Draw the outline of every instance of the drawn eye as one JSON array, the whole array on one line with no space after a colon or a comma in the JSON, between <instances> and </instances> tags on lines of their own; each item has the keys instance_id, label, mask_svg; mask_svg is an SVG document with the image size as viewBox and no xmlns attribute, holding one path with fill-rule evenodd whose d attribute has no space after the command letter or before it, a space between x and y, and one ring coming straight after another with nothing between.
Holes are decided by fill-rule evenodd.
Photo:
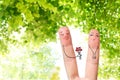
<instances>
[{"instance_id":1,"label":"drawn eye","mask_svg":"<svg viewBox=\"0 0 120 80\"><path fill-rule=\"evenodd\" d=\"M64 36L64 34L62 33L59 35Z\"/></svg>"},{"instance_id":2,"label":"drawn eye","mask_svg":"<svg viewBox=\"0 0 120 80\"><path fill-rule=\"evenodd\" d=\"M90 34L90 36L93 36L93 34Z\"/></svg>"},{"instance_id":3,"label":"drawn eye","mask_svg":"<svg viewBox=\"0 0 120 80\"><path fill-rule=\"evenodd\" d=\"M99 35L95 35L98 37L99 37Z\"/></svg>"}]
</instances>

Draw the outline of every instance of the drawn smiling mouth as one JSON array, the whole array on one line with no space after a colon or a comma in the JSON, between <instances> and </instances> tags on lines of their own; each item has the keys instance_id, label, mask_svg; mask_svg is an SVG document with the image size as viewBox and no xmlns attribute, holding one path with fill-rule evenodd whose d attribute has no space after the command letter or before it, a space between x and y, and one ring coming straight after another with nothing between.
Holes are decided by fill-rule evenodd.
<instances>
[{"instance_id":1,"label":"drawn smiling mouth","mask_svg":"<svg viewBox=\"0 0 120 80\"><path fill-rule=\"evenodd\" d=\"M62 39L68 40L69 38L69 36L66 36Z\"/></svg>"}]
</instances>

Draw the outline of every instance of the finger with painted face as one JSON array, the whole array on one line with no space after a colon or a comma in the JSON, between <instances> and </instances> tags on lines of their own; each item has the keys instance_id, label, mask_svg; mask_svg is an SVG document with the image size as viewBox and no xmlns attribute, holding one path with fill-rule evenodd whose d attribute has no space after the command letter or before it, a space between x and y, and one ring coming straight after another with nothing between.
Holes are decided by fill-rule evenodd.
<instances>
[{"instance_id":1,"label":"finger with painted face","mask_svg":"<svg viewBox=\"0 0 120 80\"><path fill-rule=\"evenodd\" d=\"M90 47L94 49L97 49L95 48L99 47L100 41L100 36L99 32L95 29L92 29L89 34L88 44L89 46Z\"/></svg>"},{"instance_id":2,"label":"finger with painted face","mask_svg":"<svg viewBox=\"0 0 120 80\"><path fill-rule=\"evenodd\" d=\"M66 70L67 74L69 80L80 80L79 76L78 71L76 60L75 54L73 48L71 36L70 31L68 27L61 27L58 32L59 34L61 45L63 53L63 57Z\"/></svg>"},{"instance_id":3,"label":"finger with painted face","mask_svg":"<svg viewBox=\"0 0 120 80\"><path fill-rule=\"evenodd\" d=\"M87 56L86 69L86 78L88 78L90 80L97 80L98 68L99 58L100 44L100 35L98 31L99 30L93 29L92 29L89 34L88 41L88 52Z\"/></svg>"}]
</instances>

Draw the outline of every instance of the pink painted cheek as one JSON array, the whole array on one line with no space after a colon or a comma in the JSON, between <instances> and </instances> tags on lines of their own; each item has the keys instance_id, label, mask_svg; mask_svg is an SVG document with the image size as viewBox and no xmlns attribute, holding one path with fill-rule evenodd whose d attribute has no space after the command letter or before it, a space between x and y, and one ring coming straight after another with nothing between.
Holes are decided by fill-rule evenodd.
<instances>
[{"instance_id":1,"label":"pink painted cheek","mask_svg":"<svg viewBox=\"0 0 120 80\"><path fill-rule=\"evenodd\" d=\"M89 45L93 48L97 48L95 47L99 46L99 38L98 38L94 40L92 39L94 38L89 37L89 42L88 40Z\"/></svg>"},{"instance_id":2,"label":"pink painted cheek","mask_svg":"<svg viewBox=\"0 0 120 80\"><path fill-rule=\"evenodd\" d=\"M69 38L70 34L69 36L67 35L63 36L64 41L65 40L68 40L70 37Z\"/></svg>"},{"instance_id":3,"label":"pink painted cheek","mask_svg":"<svg viewBox=\"0 0 120 80\"><path fill-rule=\"evenodd\" d=\"M70 37L64 37L66 38L62 38L62 42L65 43L69 43L70 41Z\"/></svg>"},{"instance_id":4,"label":"pink painted cheek","mask_svg":"<svg viewBox=\"0 0 120 80\"><path fill-rule=\"evenodd\" d=\"M99 38L95 37L89 37L89 41L92 42L99 42Z\"/></svg>"},{"instance_id":5,"label":"pink painted cheek","mask_svg":"<svg viewBox=\"0 0 120 80\"><path fill-rule=\"evenodd\" d=\"M95 40L91 39L90 38L89 43L94 44L95 44L99 43L99 39L97 39Z\"/></svg>"},{"instance_id":6,"label":"pink painted cheek","mask_svg":"<svg viewBox=\"0 0 120 80\"><path fill-rule=\"evenodd\" d=\"M70 37L65 38L61 37L60 40L61 38L61 44L65 46L72 44L71 39Z\"/></svg>"}]
</instances>

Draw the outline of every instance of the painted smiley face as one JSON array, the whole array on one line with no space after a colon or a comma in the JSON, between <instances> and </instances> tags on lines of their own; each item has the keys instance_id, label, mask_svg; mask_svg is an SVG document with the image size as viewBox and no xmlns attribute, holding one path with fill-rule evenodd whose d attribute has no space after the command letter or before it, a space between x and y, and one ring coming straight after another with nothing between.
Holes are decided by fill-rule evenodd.
<instances>
[{"instance_id":1,"label":"painted smiley face","mask_svg":"<svg viewBox=\"0 0 120 80\"><path fill-rule=\"evenodd\" d=\"M90 42L88 42L91 47L95 47L94 48L99 46L100 40L100 36L99 32L95 29L92 29L89 34L89 40L88 41Z\"/></svg>"},{"instance_id":2,"label":"painted smiley face","mask_svg":"<svg viewBox=\"0 0 120 80\"><path fill-rule=\"evenodd\" d=\"M67 27L62 27L64 28L60 28L59 33L60 37L63 39L68 40L70 37L70 32Z\"/></svg>"},{"instance_id":3,"label":"painted smiley face","mask_svg":"<svg viewBox=\"0 0 120 80\"><path fill-rule=\"evenodd\" d=\"M59 30L59 34L62 45L66 46L71 44L71 37L70 32L68 28L69 27L61 27Z\"/></svg>"}]
</instances>

